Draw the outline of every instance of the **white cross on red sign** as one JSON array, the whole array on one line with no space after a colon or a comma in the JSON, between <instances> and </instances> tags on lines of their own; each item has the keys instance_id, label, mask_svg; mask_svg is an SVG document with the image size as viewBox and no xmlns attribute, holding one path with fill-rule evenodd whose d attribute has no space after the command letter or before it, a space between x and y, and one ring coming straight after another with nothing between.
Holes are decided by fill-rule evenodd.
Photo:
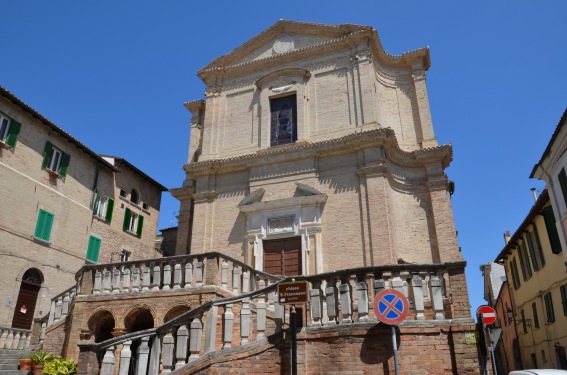
<instances>
[{"instance_id":1,"label":"white cross on red sign","mask_svg":"<svg viewBox=\"0 0 567 375\"><path fill-rule=\"evenodd\" d=\"M495 322L496 320L496 312L492 307L484 305L485 306L480 306L477 310L477 315L481 315L482 320L485 325L489 325Z\"/></svg>"}]
</instances>

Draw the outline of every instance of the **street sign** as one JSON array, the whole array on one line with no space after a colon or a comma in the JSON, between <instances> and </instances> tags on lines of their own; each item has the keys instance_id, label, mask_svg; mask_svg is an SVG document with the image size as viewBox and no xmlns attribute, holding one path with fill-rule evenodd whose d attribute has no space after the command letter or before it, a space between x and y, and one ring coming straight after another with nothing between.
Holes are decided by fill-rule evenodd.
<instances>
[{"instance_id":1,"label":"street sign","mask_svg":"<svg viewBox=\"0 0 567 375\"><path fill-rule=\"evenodd\" d=\"M407 316L409 308L409 304L407 298L399 291L392 289L385 289L376 296L374 302L374 311L377 318L382 322L389 325L396 325L402 322Z\"/></svg>"},{"instance_id":2,"label":"street sign","mask_svg":"<svg viewBox=\"0 0 567 375\"><path fill-rule=\"evenodd\" d=\"M476 311L477 315L481 315L482 320L485 325L489 325L495 322L496 320L496 312L492 307L485 305L479 307Z\"/></svg>"},{"instance_id":3,"label":"street sign","mask_svg":"<svg viewBox=\"0 0 567 375\"><path fill-rule=\"evenodd\" d=\"M290 282L278 284L278 299L279 304L303 304L309 302L308 293L308 281L300 281L298 282Z\"/></svg>"}]
</instances>

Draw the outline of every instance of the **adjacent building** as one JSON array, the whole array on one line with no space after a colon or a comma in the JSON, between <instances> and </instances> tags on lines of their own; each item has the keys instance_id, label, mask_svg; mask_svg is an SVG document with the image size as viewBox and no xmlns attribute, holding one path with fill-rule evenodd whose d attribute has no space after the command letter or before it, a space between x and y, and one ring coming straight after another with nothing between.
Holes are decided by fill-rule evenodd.
<instances>
[{"instance_id":1,"label":"adjacent building","mask_svg":"<svg viewBox=\"0 0 567 375\"><path fill-rule=\"evenodd\" d=\"M0 86L0 194L3 198L0 208L0 264L4 265L0 277L0 296L2 303L0 310L0 324L3 338L10 333L10 329L29 330L34 318L46 315L51 308L51 299L76 284L75 273L86 263L108 262L153 257L157 254L154 248L161 197L164 187L124 159L117 157L99 155L49 120L4 88Z\"/></svg>"}]
</instances>

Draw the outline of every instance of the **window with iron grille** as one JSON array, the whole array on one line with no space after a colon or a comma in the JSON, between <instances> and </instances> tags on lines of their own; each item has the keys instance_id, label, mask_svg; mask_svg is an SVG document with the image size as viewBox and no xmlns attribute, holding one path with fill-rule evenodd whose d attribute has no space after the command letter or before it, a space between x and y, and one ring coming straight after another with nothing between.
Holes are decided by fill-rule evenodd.
<instances>
[{"instance_id":1,"label":"window with iron grille","mask_svg":"<svg viewBox=\"0 0 567 375\"><path fill-rule=\"evenodd\" d=\"M276 146L284 144L294 143L297 139L297 102L296 95L290 95L285 97L275 98L270 100L271 123L270 130L270 146Z\"/></svg>"},{"instance_id":2,"label":"window with iron grille","mask_svg":"<svg viewBox=\"0 0 567 375\"><path fill-rule=\"evenodd\" d=\"M536 328L540 328L538 316L536 302L532 303L532 311L534 322L534 327Z\"/></svg>"}]
</instances>

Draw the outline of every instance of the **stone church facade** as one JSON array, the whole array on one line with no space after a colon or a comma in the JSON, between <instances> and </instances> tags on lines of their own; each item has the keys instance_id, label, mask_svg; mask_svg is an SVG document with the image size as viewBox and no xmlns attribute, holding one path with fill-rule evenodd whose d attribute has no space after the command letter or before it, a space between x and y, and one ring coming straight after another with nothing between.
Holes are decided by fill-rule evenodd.
<instances>
[{"instance_id":1,"label":"stone church facade","mask_svg":"<svg viewBox=\"0 0 567 375\"><path fill-rule=\"evenodd\" d=\"M451 145L439 146L434 135L426 87L425 72L430 66L429 49L419 49L396 57L384 51L375 30L368 26L346 25L335 26L280 21L233 51L214 60L198 72L207 86L205 98L184 104L192 114L189 159L185 167L187 176L182 188L171 190L181 203L176 254L195 254L219 249L259 270L281 268L272 262L295 262L293 268L282 273L311 275L346 268L404 263L437 263L462 260L457 242L450 197L452 184L444 173L452 158ZM275 256L272 249L294 247Z\"/></svg>"}]
</instances>

